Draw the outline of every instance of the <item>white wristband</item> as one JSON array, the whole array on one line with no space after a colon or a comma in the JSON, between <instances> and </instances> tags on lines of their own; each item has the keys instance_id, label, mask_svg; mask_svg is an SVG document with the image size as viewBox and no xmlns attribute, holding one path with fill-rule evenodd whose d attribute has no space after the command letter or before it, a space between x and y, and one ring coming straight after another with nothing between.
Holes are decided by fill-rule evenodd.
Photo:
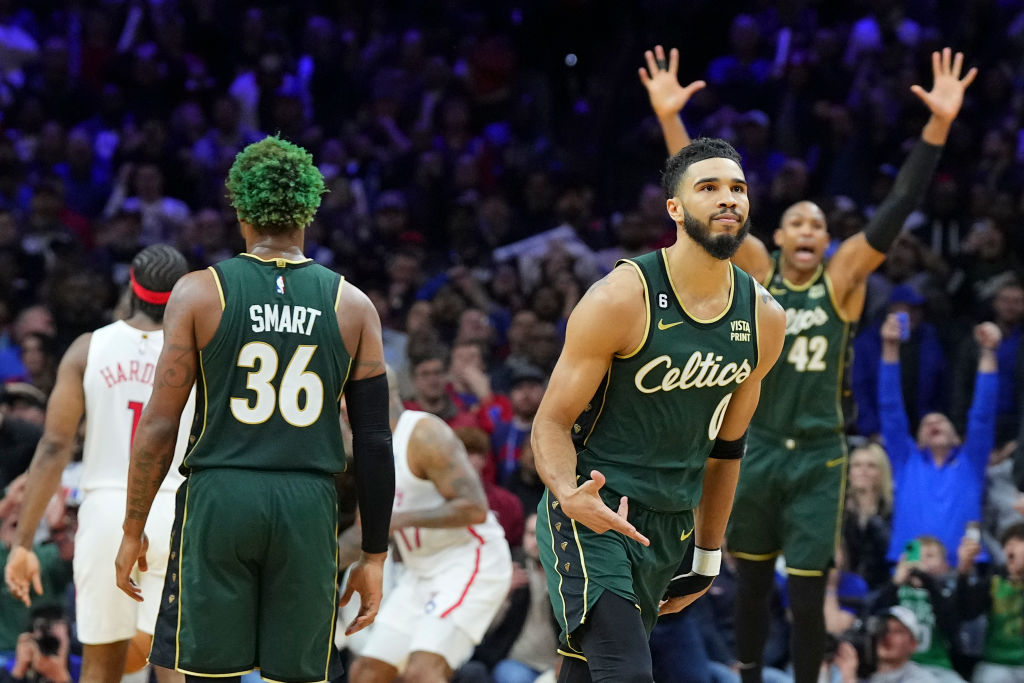
<instances>
[{"instance_id":1,"label":"white wristband","mask_svg":"<svg viewBox=\"0 0 1024 683\"><path fill-rule=\"evenodd\" d=\"M721 549L710 550L694 547L694 554L692 568L693 572L705 576L715 576L719 575L722 555Z\"/></svg>"}]
</instances>

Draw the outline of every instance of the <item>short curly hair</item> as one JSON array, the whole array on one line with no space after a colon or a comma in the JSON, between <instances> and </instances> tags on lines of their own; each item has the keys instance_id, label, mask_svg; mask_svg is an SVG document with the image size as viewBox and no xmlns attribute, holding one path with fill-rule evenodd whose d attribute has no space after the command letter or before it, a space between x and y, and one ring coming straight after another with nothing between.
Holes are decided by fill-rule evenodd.
<instances>
[{"instance_id":1,"label":"short curly hair","mask_svg":"<svg viewBox=\"0 0 1024 683\"><path fill-rule=\"evenodd\" d=\"M268 137L249 145L238 154L229 172L226 184L232 206L236 209L239 219L251 225L260 233L277 234L308 226L321 202L321 195L326 192L322 175L313 163L312 155L301 147L275 136Z\"/></svg>"}]
</instances>

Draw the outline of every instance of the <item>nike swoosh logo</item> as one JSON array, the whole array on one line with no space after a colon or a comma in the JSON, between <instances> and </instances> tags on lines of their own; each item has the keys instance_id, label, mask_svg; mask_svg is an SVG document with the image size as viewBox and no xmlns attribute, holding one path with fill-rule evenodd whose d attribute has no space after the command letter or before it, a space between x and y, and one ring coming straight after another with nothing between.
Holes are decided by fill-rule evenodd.
<instances>
[{"instance_id":1,"label":"nike swoosh logo","mask_svg":"<svg viewBox=\"0 0 1024 683\"><path fill-rule=\"evenodd\" d=\"M659 319L658 326L659 330L666 330L681 324L685 321L679 321L667 324L664 323L663 319Z\"/></svg>"},{"instance_id":2,"label":"nike swoosh logo","mask_svg":"<svg viewBox=\"0 0 1024 683\"><path fill-rule=\"evenodd\" d=\"M680 537L680 541L684 541L688 539L693 533L694 532L694 528L690 528L692 529L687 532L683 532L681 536Z\"/></svg>"},{"instance_id":3,"label":"nike swoosh logo","mask_svg":"<svg viewBox=\"0 0 1024 683\"><path fill-rule=\"evenodd\" d=\"M784 294L788 291L785 289L783 289L772 287L769 290L772 295L779 295Z\"/></svg>"}]
</instances>

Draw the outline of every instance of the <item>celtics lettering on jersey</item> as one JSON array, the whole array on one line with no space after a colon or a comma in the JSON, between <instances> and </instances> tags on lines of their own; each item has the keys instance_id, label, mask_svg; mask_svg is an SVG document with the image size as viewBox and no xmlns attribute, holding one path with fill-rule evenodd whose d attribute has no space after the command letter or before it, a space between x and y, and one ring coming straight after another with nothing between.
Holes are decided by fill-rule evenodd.
<instances>
[{"instance_id":1,"label":"celtics lettering on jersey","mask_svg":"<svg viewBox=\"0 0 1024 683\"><path fill-rule=\"evenodd\" d=\"M762 397L751 423L752 427L765 429L789 436L812 436L841 429L843 423L840 395L848 355L850 324L843 319L833 299L830 282L823 266L804 284L796 285L786 280L778 269L778 254L775 254L773 272L769 279L768 290L786 311L786 336L780 359L762 382Z\"/></svg>"},{"instance_id":2,"label":"celtics lettering on jersey","mask_svg":"<svg viewBox=\"0 0 1024 683\"><path fill-rule=\"evenodd\" d=\"M750 277L734 266L731 272L730 305L716 319L703 321L688 315L673 288L662 251L639 256L618 267L635 268L645 284L649 306L649 320L644 341L634 353L614 358L606 377L574 427L580 473L599 470L607 477L609 490L658 511L690 510L698 502L706 459L720 429L733 394L757 366L754 284Z\"/></svg>"}]
</instances>

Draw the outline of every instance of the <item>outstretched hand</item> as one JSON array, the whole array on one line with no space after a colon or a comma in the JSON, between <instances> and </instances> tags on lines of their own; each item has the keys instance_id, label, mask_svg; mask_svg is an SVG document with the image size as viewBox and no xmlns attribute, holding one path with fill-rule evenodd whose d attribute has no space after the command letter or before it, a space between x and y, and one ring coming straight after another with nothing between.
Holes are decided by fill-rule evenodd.
<instances>
[{"instance_id":1,"label":"outstretched hand","mask_svg":"<svg viewBox=\"0 0 1024 683\"><path fill-rule=\"evenodd\" d=\"M591 478L565 496L559 501L565 514L572 519L600 534L612 530L617 531L645 546L649 546L651 542L628 521L628 500L626 496L621 497L618 509L614 511L605 504L598 493L607 480L599 471L594 470L590 472Z\"/></svg>"},{"instance_id":2,"label":"outstretched hand","mask_svg":"<svg viewBox=\"0 0 1024 683\"><path fill-rule=\"evenodd\" d=\"M656 115L660 119L678 115L693 95L706 86L706 82L702 80L695 81L684 87L678 81L679 52L677 48L671 48L667 61L663 46L657 45L652 53L651 49L644 52L647 68L639 67L638 72L641 81L647 90L652 108Z\"/></svg>"},{"instance_id":3,"label":"outstretched hand","mask_svg":"<svg viewBox=\"0 0 1024 683\"><path fill-rule=\"evenodd\" d=\"M973 66L962 79L963 53L959 52L953 54L951 48L947 47L940 52L932 52L933 84L931 91L926 91L919 85L912 85L911 90L929 109L935 118L945 123L950 123L958 114L962 105L965 90L974 80L978 72Z\"/></svg>"},{"instance_id":4,"label":"outstretched hand","mask_svg":"<svg viewBox=\"0 0 1024 683\"><path fill-rule=\"evenodd\" d=\"M360 599L360 607L357 615L346 628L345 635L349 636L372 624L378 612L382 599L383 569L385 553L368 554L363 552L362 556L352 568L349 574L345 590L339 600L339 607L346 606L354 594L358 592Z\"/></svg>"}]
</instances>

